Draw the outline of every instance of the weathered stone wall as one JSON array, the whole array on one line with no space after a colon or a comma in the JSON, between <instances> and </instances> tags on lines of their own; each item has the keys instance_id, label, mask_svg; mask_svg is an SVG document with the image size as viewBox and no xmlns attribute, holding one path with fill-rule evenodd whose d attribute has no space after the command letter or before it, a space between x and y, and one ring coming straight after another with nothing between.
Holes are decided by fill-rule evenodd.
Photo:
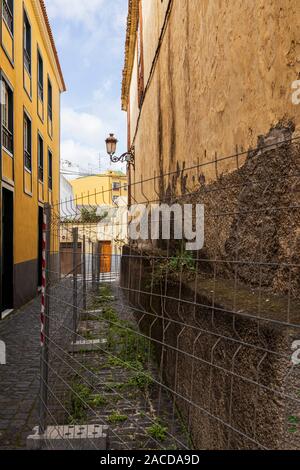
<instances>
[{"instance_id":1,"label":"weathered stone wall","mask_svg":"<svg viewBox=\"0 0 300 470\"><path fill-rule=\"evenodd\" d=\"M175 281L153 285L153 265L160 261L152 258L153 254L125 249L122 264L121 286L134 310L136 318L143 332L153 340L157 359L165 383L180 415L196 449L247 449L266 448L270 449L299 448L299 431L292 435L288 433L290 416L298 416L299 408L297 394L300 384L300 378L295 369L290 368L291 343L297 338L297 330L259 319L232 313L232 305L235 294L239 295L239 291L223 284L229 297L223 299L217 295L213 303L211 290L205 291L193 283ZM286 380L290 373L290 381Z\"/></svg>"},{"instance_id":2,"label":"weathered stone wall","mask_svg":"<svg viewBox=\"0 0 300 470\"><path fill-rule=\"evenodd\" d=\"M202 0L174 0L173 5L153 74L148 82L151 68L168 4L168 0L143 0L143 17L145 68L145 82L148 86L141 111L139 111L136 98L137 82L137 68L135 62L130 89L130 116L131 142L135 144L136 158L134 180L138 181L184 167L210 162L217 157L229 155L241 150L256 146L258 136L266 134L272 126L283 120L295 122L297 136L300 128L300 106L292 105L290 84L300 76L300 4L298 0L233 0L229 2ZM227 160L219 164L218 170L220 174L236 168L234 160ZM215 172L211 164L201 168L207 180L215 180ZM150 198L155 195L153 182L143 186ZM141 187L137 185L135 199L141 201ZM162 191L168 182L166 177L161 186Z\"/></svg>"},{"instance_id":3,"label":"weathered stone wall","mask_svg":"<svg viewBox=\"0 0 300 470\"><path fill-rule=\"evenodd\" d=\"M216 174L215 181L208 183L197 174L194 169L190 171L179 171L170 176L164 187L164 195L160 195L158 187L156 197L170 205L175 204L202 204L204 208L204 248L197 253L199 271L203 279L208 279L214 276L241 283L249 288L265 290L266 294L286 295L292 300L300 297L300 188L299 184L300 166L300 142L291 140L293 133L293 124L289 127L280 127L270 130L266 137L260 139L258 150L250 151L241 164L236 164L236 169L227 174ZM141 241L137 246L168 248L169 255L173 256L181 243L175 240L167 241L152 241L149 232L149 242ZM285 306L284 312L287 318L292 312L290 304ZM148 193L143 191L142 198ZM180 187L180 196L176 189Z\"/></svg>"},{"instance_id":4,"label":"weathered stone wall","mask_svg":"<svg viewBox=\"0 0 300 470\"><path fill-rule=\"evenodd\" d=\"M283 294L295 299L300 296L300 188L299 184L300 166L300 142L288 142L282 146L275 143L291 136L292 129L272 129L267 137L260 142L262 147L255 152L250 152L241 168L226 175L221 175L215 182L203 185L196 191L180 199L181 203L203 204L205 211L205 246L198 255L203 260L202 265L207 271L231 280L235 279L250 287L263 289L278 294ZM172 183L173 187L167 189L172 194L178 183L174 177ZM181 186L186 181L180 181ZM213 261L219 259L219 264Z\"/></svg>"},{"instance_id":5,"label":"weathered stone wall","mask_svg":"<svg viewBox=\"0 0 300 470\"><path fill-rule=\"evenodd\" d=\"M195 264L192 270L184 266L172 270L168 262L173 256L177 256L176 241L170 241L165 248L137 243L125 248L122 262L121 285L135 311L141 327L154 341L166 384L175 392L176 404L191 434L195 446L200 449L281 448L299 448L299 429L288 432L290 416L300 416L298 391L300 387L299 368L291 367L292 342L299 339L300 313L300 249L299 171L300 167L300 144L296 142L277 143L292 137L293 125L273 129L260 142L261 148L254 152L250 152L240 168L209 183L203 182L197 190L183 197L171 199L172 202L205 204L205 243L203 249L195 254ZM175 188L180 186L184 195L189 181L179 172L170 179L166 194L175 194Z\"/></svg>"}]
</instances>

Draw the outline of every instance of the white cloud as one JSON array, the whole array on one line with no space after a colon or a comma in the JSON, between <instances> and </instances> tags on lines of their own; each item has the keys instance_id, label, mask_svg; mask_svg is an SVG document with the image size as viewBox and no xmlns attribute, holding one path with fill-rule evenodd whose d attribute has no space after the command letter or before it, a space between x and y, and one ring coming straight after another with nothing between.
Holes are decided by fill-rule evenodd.
<instances>
[{"instance_id":1,"label":"white cloud","mask_svg":"<svg viewBox=\"0 0 300 470\"><path fill-rule=\"evenodd\" d=\"M106 99L107 94L112 88L112 84L111 80L107 79L106 79L100 87L93 91L93 99L98 103Z\"/></svg>"},{"instance_id":2,"label":"white cloud","mask_svg":"<svg viewBox=\"0 0 300 470\"><path fill-rule=\"evenodd\" d=\"M79 112L70 107L62 108L61 118L62 126L62 134L64 139L69 139L77 141L89 146L96 147L101 145L103 140L103 136L105 132L102 120L95 115L84 112Z\"/></svg>"},{"instance_id":3,"label":"white cloud","mask_svg":"<svg viewBox=\"0 0 300 470\"><path fill-rule=\"evenodd\" d=\"M106 118L107 110L104 105L101 107L105 117L105 127L102 119L95 114L79 111L69 107L63 107L61 115L62 134L61 149L61 162L68 161L72 163L71 171L90 172L92 173L100 171L99 166L99 155L101 155L101 171L106 170L109 166L109 158L106 153L105 144L105 139L110 129L118 129L117 122L114 122L116 126L108 127L107 116Z\"/></svg>"},{"instance_id":4,"label":"white cloud","mask_svg":"<svg viewBox=\"0 0 300 470\"><path fill-rule=\"evenodd\" d=\"M70 161L74 165L80 167L75 171L92 171L98 168L99 160L99 153L104 154L104 148L105 130L101 119L97 116L90 113L77 111L69 107L63 107L61 115L62 132L61 153L61 161Z\"/></svg>"},{"instance_id":5,"label":"white cloud","mask_svg":"<svg viewBox=\"0 0 300 470\"><path fill-rule=\"evenodd\" d=\"M62 162L67 161L72 162L72 166L71 170L76 172L81 171L87 172L98 166L99 158L99 149L87 146L72 139L70 139L61 141L61 158ZM71 171L66 167L65 167L67 171Z\"/></svg>"},{"instance_id":6,"label":"white cloud","mask_svg":"<svg viewBox=\"0 0 300 470\"><path fill-rule=\"evenodd\" d=\"M105 140L109 132L114 132L119 139L118 153L122 153L126 148L126 115L120 111L120 85L123 61L128 0L45 0L48 12L60 53L60 57L67 84L68 93L62 97L62 107L61 124L62 128L61 151L61 160L69 160L87 171L92 167L96 172L99 167L99 154L103 155L102 166L103 171L109 167L109 158L106 153Z\"/></svg>"},{"instance_id":7,"label":"white cloud","mask_svg":"<svg viewBox=\"0 0 300 470\"><path fill-rule=\"evenodd\" d=\"M90 0L86 1L78 0L47 0L46 2L49 15L51 19L58 18L68 21L72 21L76 23L84 23L87 28L93 28L95 23L95 16L100 12L103 5L103 0Z\"/></svg>"},{"instance_id":8,"label":"white cloud","mask_svg":"<svg viewBox=\"0 0 300 470\"><path fill-rule=\"evenodd\" d=\"M79 174L91 174L100 173L113 168L116 170L126 171L125 165L121 164L117 166L111 164L104 148L99 153L99 149L83 145L82 144L71 139L61 141L61 166L65 177L70 180L77 178ZM65 162L71 162L73 166L69 167ZM99 157L101 154L100 160L99 162Z\"/></svg>"}]
</instances>

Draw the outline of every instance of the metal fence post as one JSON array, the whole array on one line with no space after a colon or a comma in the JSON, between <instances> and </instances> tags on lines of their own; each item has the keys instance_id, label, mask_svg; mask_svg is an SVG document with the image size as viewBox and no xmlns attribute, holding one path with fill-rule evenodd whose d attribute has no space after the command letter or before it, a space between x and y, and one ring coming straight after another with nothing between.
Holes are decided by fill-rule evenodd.
<instances>
[{"instance_id":1,"label":"metal fence post","mask_svg":"<svg viewBox=\"0 0 300 470\"><path fill-rule=\"evenodd\" d=\"M48 204L44 206L43 223L42 257L42 294L41 317L41 354L40 377L40 390L39 429L39 434L45 434L47 423L48 388L48 371L49 349L50 317L49 319L50 307L50 300L49 295L50 283L51 237L51 208Z\"/></svg>"},{"instance_id":2,"label":"metal fence post","mask_svg":"<svg viewBox=\"0 0 300 470\"><path fill-rule=\"evenodd\" d=\"M94 289L94 244L92 241L91 246L91 258L92 256L91 263L91 267L92 273L91 271L92 277L92 289Z\"/></svg>"},{"instance_id":3,"label":"metal fence post","mask_svg":"<svg viewBox=\"0 0 300 470\"><path fill-rule=\"evenodd\" d=\"M96 253L95 244L93 241L92 246L92 287L94 291L96 287Z\"/></svg>"},{"instance_id":4,"label":"metal fence post","mask_svg":"<svg viewBox=\"0 0 300 470\"><path fill-rule=\"evenodd\" d=\"M74 343L76 340L77 323L78 307L78 290L77 292L78 286L77 278L78 268L78 228L73 228L72 232L73 242L73 323Z\"/></svg>"},{"instance_id":5,"label":"metal fence post","mask_svg":"<svg viewBox=\"0 0 300 470\"><path fill-rule=\"evenodd\" d=\"M86 273L86 238L84 234L83 237L83 279L83 310L86 311L87 305L87 298Z\"/></svg>"},{"instance_id":6,"label":"metal fence post","mask_svg":"<svg viewBox=\"0 0 300 470\"><path fill-rule=\"evenodd\" d=\"M101 245L99 241L96 244L96 259L97 265L96 263L97 269L97 276L96 281L97 283L96 288L98 288L100 283L100 268L101 258L102 252L100 256Z\"/></svg>"}]
</instances>

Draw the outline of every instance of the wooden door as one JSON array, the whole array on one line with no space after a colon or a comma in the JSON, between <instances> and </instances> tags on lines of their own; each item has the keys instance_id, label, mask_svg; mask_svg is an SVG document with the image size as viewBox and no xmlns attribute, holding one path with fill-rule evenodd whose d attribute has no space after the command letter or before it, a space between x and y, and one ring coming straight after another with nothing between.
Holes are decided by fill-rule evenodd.
<instances>
[{"instance_id":1,"label":"wooden door","mask_svg":"<svg viewBox=\"0 0 300 470\"><path fill-rule=\"evenodd\" d=\"M108 241L106 242L107 241L103 242L100 242L99 246L100 254L100 273L109 273L111 272L112 258L112 243Z\"/></svg>"},{"instance_id":2,"label":"wooden door","mask_svg":"<svg viewBox=\"0 0 300 470\"><path fill-rule=\"evenodd\" d=\"M73 243L61 243L60 246L61 271L61 275L66 275L73 274ZM82 248L82 244L78 242L78 247L76 252L76 256L77 274L82 274L82 268L81 261L82 257L81 254Z\"/></svg>"}]
</instances>

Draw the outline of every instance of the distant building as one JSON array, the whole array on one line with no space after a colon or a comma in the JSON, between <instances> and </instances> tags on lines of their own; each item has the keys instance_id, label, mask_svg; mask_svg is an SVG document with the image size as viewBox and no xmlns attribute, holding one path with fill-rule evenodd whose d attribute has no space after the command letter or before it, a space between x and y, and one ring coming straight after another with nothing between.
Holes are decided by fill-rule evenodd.
<instances>
[{"instance_id":1,"label":"distant building","mask_svg":"<svg viewBox=\"0 0 300 470\"><path fill-rule=\"evenodd\" d=\"M62 219L66 218L75 217L76 215L75 195L74 194L73 187L70 181L68 181L62 174L60 177L60 215Z\"/></svg>"},{"instance_id":2,"label":"distant building","mask_svg":"<svg viewBox=\"0 0 300 470\"><path fill-rule=\"evenodd\" d=\"M109 171L105 173L93 176L82 177L71 181L77 205L80 206L87 206L114 205L115 201L120 197L128 197L127 177L124 173L116 171Z\"/></svg>"},{"instance_id":3,"label":"distant building","mask_svg":"<svg viewBox=\"0 0 300 470\"><path fill-rule=\"evenodd\" d=\"M69 182L62 176L61 185L61 213L62 221L60 233L61 273L66 276L72 272L73 249L72 238L73 228L78 227L78 247L79 259L85 251L86 275L90 278L96 273L103 278L113 278L118 273L122 247L127 241L127 213L128 203L127 178L122 172L109 172L95 176L80 178Z\"/></svg>"},{"instance_id":4,"label":"distant building","mask_svg":"<svg viewBox=\"0 0 300 470\"><path fill-rule=\"evenodd\" d=\"M119 197L115 202L115 207L108 207L106 217L98 223L97 230L97 239L100 243L101 254L100 267L100 272L108 272L117 273L119 272L120 260L122 253L122 246L128 242L128 215L127 211L128 201L126 197Z\"/></svg>"}]
</instances>

